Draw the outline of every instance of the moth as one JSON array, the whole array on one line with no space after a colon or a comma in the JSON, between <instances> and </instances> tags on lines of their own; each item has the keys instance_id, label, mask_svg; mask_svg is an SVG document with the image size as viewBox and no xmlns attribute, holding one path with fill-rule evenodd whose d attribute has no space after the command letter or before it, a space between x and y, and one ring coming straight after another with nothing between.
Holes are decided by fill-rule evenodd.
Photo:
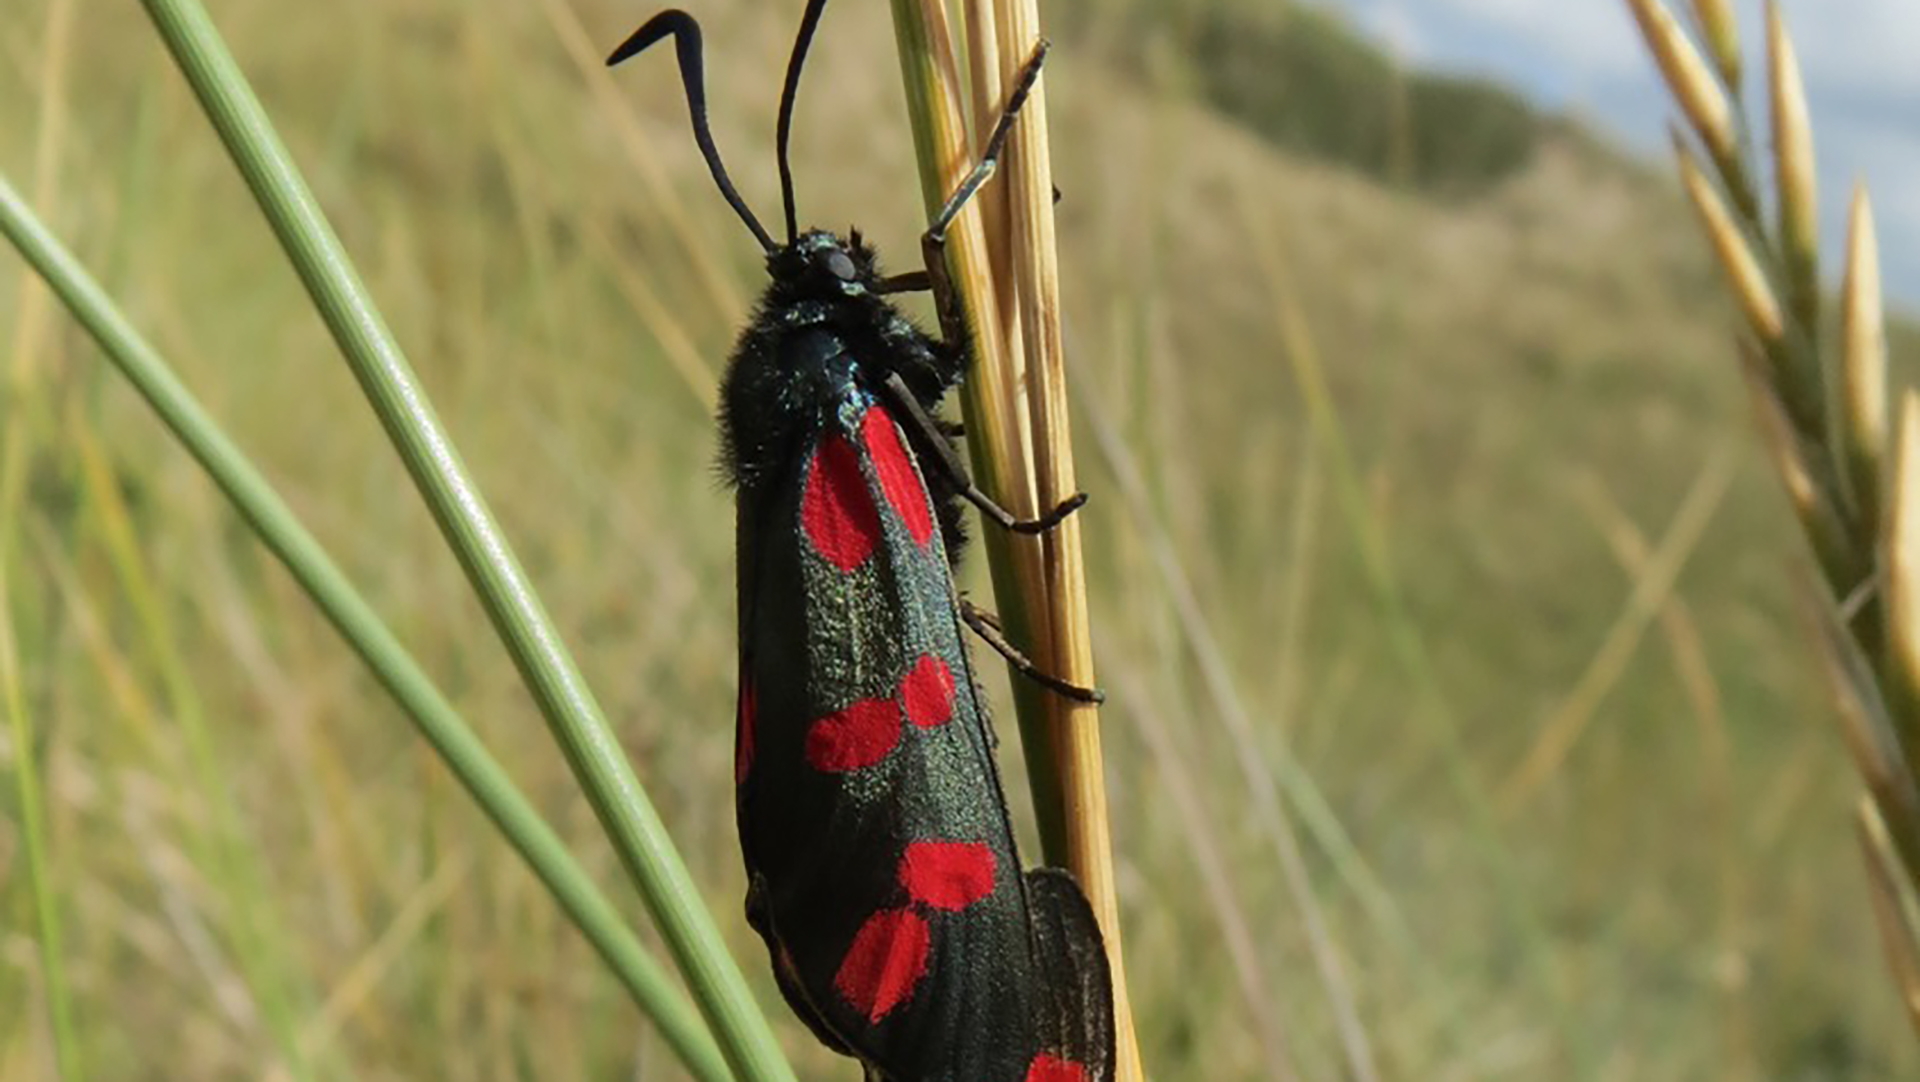
<instances>
[{"instance_id":1,"label":"moth","mask_svg":"<svg viewBox=\"0 0 1920 1082\"><path fill-rule=\"evenodd\" d=\"M1082 891L1063 869L1022 870L963 629L972 624L1002 648L993 626L958 596L952 570L963 539L960 501L972 502L999 526L1028 533L1050 529L1085 500L1077 495L1036 520L1018 520L971 485L935 407L964 374L968 353L965 317L946 279L940 248L952 219L987 178L1046 55L1043 42L1023 69L975 169L951 196L923 240L926 270L887 277L860 234L798 229L787 147L800 70L826 0L808 0L787 70L776 131L787 239L774 241L728 178L706 120L700 25L684 11L661 11L612 53L610 66L672 36L697 142L718 188L764 250L770 281L736 345L721 387L719 420L722 468L736 495L739 676L734 780L750 922L766 944L783 998L824 1044L863 1063L868 1082L1109 1082L1114 1058L1110 976L1099 929ZM887 299L906 290L933 290L943 335L922 332ZM1094 694L1023 668L1064 695Z\"/></svg>"}]
</instances>

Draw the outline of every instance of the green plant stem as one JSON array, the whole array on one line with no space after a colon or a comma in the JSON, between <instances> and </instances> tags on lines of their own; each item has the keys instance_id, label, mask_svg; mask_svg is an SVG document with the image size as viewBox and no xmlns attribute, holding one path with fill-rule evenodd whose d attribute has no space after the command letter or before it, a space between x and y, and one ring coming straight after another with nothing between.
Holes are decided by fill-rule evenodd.
<instances>
[{"instance_id":1,"label":"green plant stem","mask_svg":"<svg viewBox=\"0 0 1920 1082\"><path fill-rule=\"evenodd\" d=\"M557 900L700 1082L727 1082L733 1077L706 1027L664 969L647 953L614 908L457 712L259 472L184 387L161 355L141 336L75 258L39 222L4 177L0 175L0 229L45 280L118 369L130 381L410 717L457 778Z\"/></svg>"},{"instance_id":2,"label":"green plant stem","mask_svg":"<svg viewBox=\"0 0 1920 1082\"><path fill-rule=\"evenodd\" d=\"M151 18L257 200L504 643L641 896L736 1074L747 1082L786 1082L794 1077L661 821L479 490L468 474L409 365L209 16L197 0L142 0Z\"/></svg>"}]
</instances>

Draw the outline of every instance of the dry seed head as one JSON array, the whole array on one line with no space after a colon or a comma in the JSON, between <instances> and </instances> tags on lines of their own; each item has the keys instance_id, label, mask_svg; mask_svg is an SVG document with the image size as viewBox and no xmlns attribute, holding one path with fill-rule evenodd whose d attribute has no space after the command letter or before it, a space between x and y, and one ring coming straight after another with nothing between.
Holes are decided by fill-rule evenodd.
<instances>
[{"instance_id":1,"label":"dry seed head","mask_svg":"<svg viewBox=\"0 0 1920 1082\"><path fill-rule=\"evenodd\" d=\"M1684 186L1700 217L1750 325L1768 343L1779 341L1783 332L1782 316L1778 302L1748 243L1734 222L1718 191L1700 168L1676 133L1674 140Z\"/></svg>"},{"instance_id":2,"label":"dry seed head","mask_svg":"<svg viewBox=\"0 0 1920 1082\"><path fill-rule=\"evenodd\" d=\"M1737 28L1728 0L1693 0L1692 6L1698 23L1713 55L1722 79L1729 86L1739 86L1741 62Z\"/></svg>"},{"instance_id":3,"label":"dry seed head","mask_svg":"<svg viewBox=\"0 0 1920 1082\"><path fill-rule=\"evenodd\" d=\"M1627 0L1664 77L1682 110L1718 161L1737 161L1735 134L1730 104L1722 87L1676 19L1658 0Z\"/></svg>"},{"instance_id":4,"label":"dry seed head","mask_svg":"<svg viewBox=\"0 0 1920 1082\"><path fill-rule=\"evenodd\" d=\"M1903 401L1896 464L1884 546L1883 573L1887 593L1888 645L1891 664L1892 700L1905 704L1920 704L1920 396L1909 390Z\"/></svg>"},{"instance_id":5,"label":"dry seed head","mask_svg":"<svg viewBox=\"0 0 1920 1082\"><path fill-rule=\"evenodd\" d=\"M1810 295L1817 295L1817 282L1812 280L1817 251L1816 196L1812 134L1799 66L1777 2L1768 6L1768 38L1771 61L1770 84L1776 175L1780 204L1781 237L1796 275L1810 280L1795 282L1796 291L1804 287Z\"/></svg>"},{"instance_id":6,"label":"dry seed head","mask_svg":"<svg viewBox=\"0 0 1920 1082\"><path fill-rule=\"evenodd\" d=\"M1876 523L1881 484L1880 475L1887 439L1887 350L1882 309L1877 244L1870 200L1864 187L1856 187L1851 209L1842 298L1840 368L1843 432L1847 447L1849 479L1868 526Z\"/></svg>"}]
</instances>

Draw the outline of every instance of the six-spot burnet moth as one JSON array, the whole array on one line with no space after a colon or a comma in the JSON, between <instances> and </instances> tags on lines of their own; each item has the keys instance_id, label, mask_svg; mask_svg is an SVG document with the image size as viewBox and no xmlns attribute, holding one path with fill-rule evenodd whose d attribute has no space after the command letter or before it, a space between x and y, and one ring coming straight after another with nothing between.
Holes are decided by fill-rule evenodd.
<instances>
[{"instance_id":1,"label":"six-spot burnet moth","mask_svg":"<svg viewBox=\"0 0 1920 1082\"><path fill-rule=\"evenodd\" d=\"M870 1082L1110 1082L1115 1057L1109 963L1093 913L1069 874L1044 867L1023 874L996 767L992 736L960 628L993 629L958 598L949 562L961 545L959 500L970 500L1003 528L1043 532L1080 505L1078 496L1037 520L1017 520L972 487L933 408L962 375L967 355L965 324L939 252L951 219L986 178L1045 56L1043 43L1028 62L975 169L937 216L923 243L927 270L885 278L860 236L798 230L786 146L799 71L826 0L809 0L787 72L777 130L788 239L775 243L730 183L706 124L699 25L674 9L648 20L607 61L613 65L672 35L698 143L719 189L765 250L771 282L738 343L721 387L722 465L736 492L740 670L735 776L750 922L766 942L782 994L823 1043L864 1063ZM933 289L944 337L922 333L885 299L908 289ZM1064 695L1092 695L1026 669Z\"/></svg>"}]
</instances>

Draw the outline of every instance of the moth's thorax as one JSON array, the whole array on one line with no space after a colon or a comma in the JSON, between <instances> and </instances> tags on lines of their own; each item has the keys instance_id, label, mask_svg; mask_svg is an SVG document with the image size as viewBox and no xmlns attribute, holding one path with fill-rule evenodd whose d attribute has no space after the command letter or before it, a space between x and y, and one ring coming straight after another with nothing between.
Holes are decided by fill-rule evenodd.
<instances>
[{"instance_id":1,"label":"moth's thorax","mask_svg":"<svg viewBox=\"0 0 1920 1082\"><path fill-rule=\"evenodd\" d=\"M844 429L862 412L873 396L860 383L860 366L855 352L841 335L835 333L821 322L800 325L781 351L781 376L788 386L792 402L810 404L812 413L823 421L837 419Z\"/></svg>"},{"instance_id":2,"label":"moth's thorax","mask_svg":"<svg viewBox=\"0 0 1920 1082\"><path fill-rule=\"evenodd\" d=\"M768 255L769 283L739 341L721 388L722 463L728 478L741 490L754 489L787 476L800 456L832 427L841 427L896 374L928 411L959 377L965 351L932 338L913 325L879 289L880 277L873 252L854 231L844 237L813 229Z\"/></svg>"}]
</instances>

